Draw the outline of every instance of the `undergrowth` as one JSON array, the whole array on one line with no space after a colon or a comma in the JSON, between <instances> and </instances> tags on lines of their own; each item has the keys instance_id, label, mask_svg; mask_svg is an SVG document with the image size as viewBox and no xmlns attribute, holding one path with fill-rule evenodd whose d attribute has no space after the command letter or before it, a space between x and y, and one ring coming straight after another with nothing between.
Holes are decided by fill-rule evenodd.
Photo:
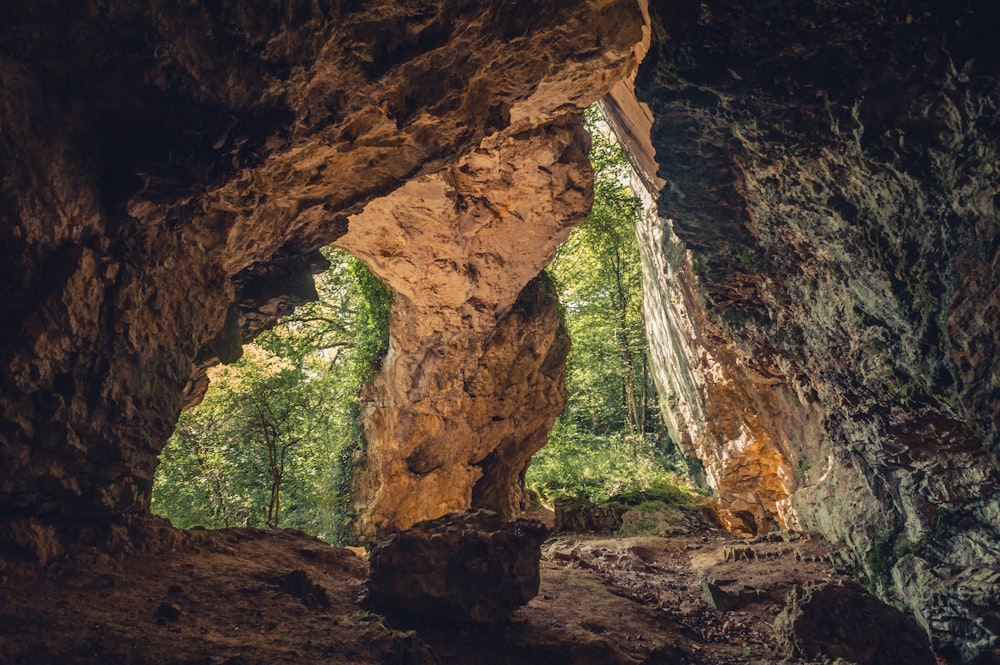
<instances>
[{"instance_id":1,"label":"undergrowth","mask_svg":"<svg viewBox=\"0 0 1000 665\"><path fill-rule=\"evenodd\" d=\"M561 495L592 503L601 503L615 500L635 506L643 501L672 497L677 500L694 492L686 487L686 471L682 460L674 459L673 448L666 452L651 439L619 433L598 435L558 421L551 434L549 443L533 458L526 476L527 487L537 493L545 503L551 503Z\"/></svg>"}]
</instances>

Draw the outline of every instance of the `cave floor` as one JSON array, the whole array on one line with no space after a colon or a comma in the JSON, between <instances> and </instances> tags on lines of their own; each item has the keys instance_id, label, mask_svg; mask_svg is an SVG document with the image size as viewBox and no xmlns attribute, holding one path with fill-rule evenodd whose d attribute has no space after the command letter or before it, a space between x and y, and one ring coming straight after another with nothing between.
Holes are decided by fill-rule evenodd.
<instances>
[{"instance_id":1,"label":"cave floor","mask_svg":"<svg viewBox=\"0 0 1000 665\"><path fill-rule=\"evenodd\" d=\"M81 549L43 574L19 573L17 566L0 568L0 664L29 663L212 664L289 663L571 663L575 664L674 663L714 664L800 662L785 658L770 627L790 583L837 575L829 547L807 536L776 535L745 542L702 524L687 524L672 535L623 539L589 535L559 536L544 545L540 593L507 624L489 629L457 625L399 625L373 612L361 599L368 564L351 551L331 547L300 532L241 529L182 532L168 529L166 538L122 559ZM703 577L715 580L710 593L703 590ZM710 594L715 604L729 609L715 609L705 601Z\"/></svg>"}]
</instances>

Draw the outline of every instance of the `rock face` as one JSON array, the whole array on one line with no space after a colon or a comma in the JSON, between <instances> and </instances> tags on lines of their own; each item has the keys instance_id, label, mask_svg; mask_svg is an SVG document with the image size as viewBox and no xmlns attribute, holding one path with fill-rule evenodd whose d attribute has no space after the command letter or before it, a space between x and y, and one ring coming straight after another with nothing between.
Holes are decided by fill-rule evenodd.
<instances>
[{"instance_id":1,"label":"rock face","mask_svg":"<svg viewBox=\"0 0 1000 665\"><path fill-rule=\"evenodd\" d=\"M546 443L548 432L565 401L565 362L570 343L563 326L554 289L548 277L543 274L528 284L512 307L499 320L465 328L456 320L450 330L445 325L422 336L408 324L432 323L436 317L460 313L427 308L426 316L398 317L391 326L390 352L376 381L368 391L364 418L368 440L365 465L359 474L355 499L360 509L356 529L363 535L404 527L426 518L469 507L488 508L512 519L520 511L524 476L530 457ZM408 352L395 345L408 344ZM394 308L406 307L399 299Z\"/></svg>"},{"instance_id":2,"label":"rock face","mask_svg":"<svg viewBox=\"0 0 1000 665\"><path fill-rule=\"evenodd\" d=\"M551 26L548 58L564 64L556 71L546 72L528 97L505 109L503 127L451 165L417 177L347 219L348 231L335 243L362 258L394 292L389 352L368 395L364 418L367 447L357 495L359 533L368 536L472 506L486 508L512 518L520 510L523 476L531 456L546 442L548 432L564 405L564 366L569 344L560 320L555 294L546 278L539 278L522 290L552 258L573 225L585 216L592 200L592 175L587 157L588 141L577 112L635 69L645 36L638 7L619 6L601 3L590 15L566 17L570 24ZM594 20L611 20L617 25L594 30ZM576 63L573 53L591 53L585 62Z\"/></svg>"},{"instance_id":3,"label":"rock face","mask_svg":"<svg viewBox=\"0 0 1000 665\"><path fill-rule=\"evenodd\" d=\"M197 403L206 385L202 368L239 357L240 344L297 303L314 296L310 275L323 267L316 248L335 241L363 256L397 293L390 353L369 408L370 485L400 481L400 492L419 491L418 505L403 509L376 495L371 521L398 525L475 502L508 512L520 499L511 478L520 472L561 403L561 357L566 348L540 285L518 296L589 203L590 179L578 114L636 66L644 33L640 9L627 0L530 4L440 2L188 4L159 0L142 6L94 0L76 3L36 2L11 7L0 30L0 276L8 296L0 305L0 360L4 374L0 403L0 513L28 520L39 515L118 519L147 512L155 460L183 404ZM31 527L3 526L14 541Z\"/></svg>"},{"instance_id":4,"label":"rock face","mask_svg":"<svg viewBox=\"0 0 1000 665\"><path fill-rule=\"evenodd\" d=\"M1000 306L1000 57L992 42L1000 17L992 3L808 3L784 0L760 4L683 2L652 6L654 42L636 80L637 97L648 105L648 115L619 89L608 102L649 193L650 214L641 228L648 328L664 412L685 452L699 459L722 504L721 520L750 533L788 525L813 529L850 548L858 574L885 598L915 615L940 652L957 663L998 657L1000 588L993 583L1000 569L1000 478L995 464L1000 443L1000 329L995 314ZM644 141L643 129L651 123L652 145Z\"/></svg>"},{"instance_id":5,"label":"rock face","mask_svg":"<svg viewBox=\"0 0 1000 665\"><path fill-rule=\"evenodd\" d=\"M590 504L573 498L561 497L554 502L554 521L553 530L558 533L566 532L583 533L612 533L618 530L622 525L622 517L628 511L625 506L618 504Z\"/></svg>"},{"instance_id":6,"label":"rock face","mask_svg":"<svg viewBox=\"0 0 1000 665\"><path fill-rule=\"evenodd\" d=\"M518 519L510 523L494 511L480 510L450 514L437 519L421 522L410 528L395 533L371 549L370 572L366 585L371 603L383 613L404 615L426 621L446 621L453 620L489 624L509 619L514 610L530 601L539 591L540 547L549 530L538 520Z\"/></svg>"},{"instance_id":7,"label":"rock face","mask_svg":"<svg viewBox=\"0 0 1000 665\"><path fill-rule=\"evenodd\" d=\"M859 584L848 582L812 582L802 587L795 587L789 592L787 608L776 618L775 625L778 636L790 658L817 659L839 659L860 665L934 665L936 660L929 648L926 635L912 618L878 600Z\"/></svg>"},{"instance_id":8,"label":"rock face","mask_svg":"<svg viewBox=\"0 0 1000 665\"><path fill-rule=\"evenodd\" d=\"M653 45L635 83L646 112L618 82L633 73L649 36L640 6L625 0L531 2L204 3L40 0L6 8L0 39L0 300L0 538L44 562L64 550L49 523L78 524L98 541L128 539L114 529L146 515L155 460L182 406L197 402L205 388L204 367L238 358L241 343L314 293L309 276L323 266L316 248L334 242L362 256L396 293L389 354L367 400L366 431L372 445L361 478L362 528L369 534L474 504L510 514L520 501L519 476L561 404L564 339L544 280L528 285L588 204L590 183L578 110L614 87L608 102L651 197L642 235L650 341L667 418L680 445L701 462L720 499L719 519L747 535L797 524L848 546L858 571L886 599L912 613L944 656L959 663L1000 658L1000 383L1000 52L995 48L1000 12L991 2L693 2L652 3Z\"/></svg>"}]
</instances>

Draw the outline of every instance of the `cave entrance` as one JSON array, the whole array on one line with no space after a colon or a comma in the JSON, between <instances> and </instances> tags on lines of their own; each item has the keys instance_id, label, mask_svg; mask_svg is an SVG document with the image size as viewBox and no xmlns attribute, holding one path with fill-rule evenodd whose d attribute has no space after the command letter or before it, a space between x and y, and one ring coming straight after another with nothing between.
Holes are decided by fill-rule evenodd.
<instances>
[{"instance_id":1,"label":"cave entrance","mask_svg":"<svg viewBox=\"0 0 1000 665\"><path fill-rule=\"evenodd\" d=\"M561 495L578 502L603 503L625 495L683 493L689 484L685 460L671 440L661 415L658 395L650 366L643 308L643 282L636 228L644 209L631 184L637 180L629 159L597 104L586 112L586 126L591 138L590 159L595 171L594 205L586 219L575 228L547 270L556 284L572 346L567 365L567 405L550 433L548 444L534 456L526 475L526 487L550 507Z\"/></svg>"},{"instance_id":2,"label":"cave entrance","mask_svg":"<svg viewBox=\"0 0 1000 665\"><path fill-rule=\"evenodd\" d=\"M340 249L325 253L332 267L317 278L318 301L304 305L246 347L239 361L209 370L213 384L200 405L183 413L162 455L155 476L152 510L182 528L244 526L298 528L340 545L355 542L355 503L373 499L352 494L363 443L359 391L375 377L375 368L388 343L390 292L360 261ZM535 399L519 392L510 418L496 416L498 404L490 401L491 386L507 385L510 364L501 353L493 370L488 355L500 347L489 343L486 357L470 360L483 387L466 383L457 399L446 391L424 403L463 399L469 411L495 414L486 426L505 433L503 441L479 465L483 477L471 489L472 504L506 512L522 481L546 502L565 494L602 502L624 493L673 493L685 484L685 464L664 428L648 358L643 319L641 268L635 230L642 208L630 187L631 165L597 108L587 111L587 126L592 136L591 158L597 173L594 208L563 245L548 272L563 301L565 324L575 345L568 366L568 405L525 475L525 458L507 454L506 438L538 435L543 442L547 425L527 425L523 406ZM393 429L375 433L393 445L394 437L417 450L432 453L462 437L461 425L471 426L467 417L445 421L445 413L419 413L411 407L408 417L385 417ZM414 234L430 224L423 216L408 221L393 198L371 204L364 214L379 218L353 221L352 226L371 232L389 219L408 226L411 253L435 251L435 244ZM403 201L416 189L425 203L436 194L442 210L456 210L450 186L428 178L407 184L398 193ZM373 513L394 515L395 527L426 518L444 499L422 493L430 506L405 514L400 506L381 504ZM412 471L411 485L447 472L445 461L432 454L425 465ZM410 274L394 274L379 262L375 262L412 304L423 294L406 281ZM444 346L417 358L423 377L453 370L426 364L444 354ZM438 330L441 308L422 306L433 315L418 330ZM460 510L462 489L451 483L447 500ZM512 311L524 308L524 322L535 309L523 300L526 288ZM493 319L483 318L476 334L493 335ZM380 486L395 481L374 474L362 485ZM409 394L388 400L398 412ZM557 156L567 149L557 142L552 149ZM536 371L551 374L544 359ZM491 187L491 179L472 184Z\"/></svg>"},{"instance_id":3,"label":"cave entrance","mask_svg":"<svg viewBox=\"0 0 1000 665\"><path fill-rule=\"evenodd\" d=\"M351 540L349 487L355 450L360 446L361 434L358 422L358 396L361 386L370 380L387 343L390 293L360 261L341 249L322 250L331 266L315 278L319 299L301 306L244 347L239 360L209 369L210 387L201 403L183 413L161 456L154 480L152 510L182 529L198 525L215 529L236 526L297 528L337 544Z\"/></svg>"}]
</instances>

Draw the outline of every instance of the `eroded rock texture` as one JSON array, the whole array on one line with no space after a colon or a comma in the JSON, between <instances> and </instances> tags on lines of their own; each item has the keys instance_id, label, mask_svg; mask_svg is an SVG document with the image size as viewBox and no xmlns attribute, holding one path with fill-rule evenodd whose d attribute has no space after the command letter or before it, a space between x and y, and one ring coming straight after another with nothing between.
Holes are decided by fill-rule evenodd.
<instances>
[{"instance_id":1,"label":"eroded rock texture","mask_svg":"<svg viewBox=\"0 0 1000 665\"><path fill-rule=\"evenodd\" d=\"M241 342L314 293L309 275L323 267L316 248L337 240L364 257L397 293L391 354L373 395L369 427L376 459L405 448L407 472L426 479L451 455L463 468L439 483L414 481L399 491L417 490L428 507L383 511L409 521L477 500L506 512L520 499L511 485L560 403L561 339L543 291L529 290L514 304L571 224L585 212L590 186L578 112L635 67L643 34L639 7L624 1L520 3L428 2L135 3L94 1L17 3L7 8L0 32L0 273L7 295L0 306L0 360L4 369L0 409L0 511L9 516L84 515L105 519L146 513L155 459L182 406L201 399L206 365L238 358ZM373 462L374 483L398 480L396 461ZM474 410L458 426L458 408Z\"/></svg>"},{"instance_id":2,"label":"eroded rock texture","mask_svg":"<svg viewBox=\"0 0 1000 665\"><path fill-rule=\"evenodd\" d=\"M776 632L789 657L808 659L839 659L860 665L934 665L936 661L929 648L927 637L912 618L876 599L855 582L811 582L801 587L797 586L788 593L788 604L775 621Z\"/></svg>"},{"instance_id":3,"label":"eroded rock texture","mask_svg":"<svg viewBox=\"0 0 1000 665\"><path fill-rule=\"evenodd\" d=\"M592 199L592 177L586 153L589 143L578 118L580 109L636 69L646 35L638 6L606 4L551 28L547 35L550 64L527 98L504 110L503 131L495 132L453 164L416 178L348 219L349 231L336 243L362 258L394 292L389 352L367 398L363 416L368 447L358 484L358 532L368 536L473 506L513 517L520 510L523 476L531 456L542 446L565 401L564 364L569 347L551 285L542 276L524 288L548 263L574 223L584 218Z\"/></svg>"},{"instance_id":4,"label":"eroded rock texture","mask_svg":"<svg viewBox=\"0 0 1000 665\"><path fill-rule=\"evenodd\" d=\"M642 178L655 197L655 212L642 227L648 327L665 413L685 451L701 460L725 507L721 517L742 532L797 523L850 546L859 573L886 598L915 615L942 654L954 661L999 658L1000 483L995 462L1000 445L1000 213L1000 54L994 43L1000 18L992 2L823 3L784 0L761 3L654 3L654 43L635 85L651 112L653 147L630 138L629 149L647 163L654 146L660 182L646 170ZM624 100L620 127L641 126L641 114Z\"/></svg>"},{"instance_id":5,"label":"eroded rock texture","mask_svg":"<svg viewBox=\"0 0 1000 665\"><path fill-rule=\"evenodd\" d=\"M514 611L535 597L539 591L541 546L549 531L540 521L528 519L506 520L496 512L481 509L446 515L434 520L423 521L393 534L373 547L370 558L370 574L365 584L369 600L379 611L392 615L402 615L411 621L442 622L456 621L490 624L509 620Z\"/></svg>"}]
</instances>

